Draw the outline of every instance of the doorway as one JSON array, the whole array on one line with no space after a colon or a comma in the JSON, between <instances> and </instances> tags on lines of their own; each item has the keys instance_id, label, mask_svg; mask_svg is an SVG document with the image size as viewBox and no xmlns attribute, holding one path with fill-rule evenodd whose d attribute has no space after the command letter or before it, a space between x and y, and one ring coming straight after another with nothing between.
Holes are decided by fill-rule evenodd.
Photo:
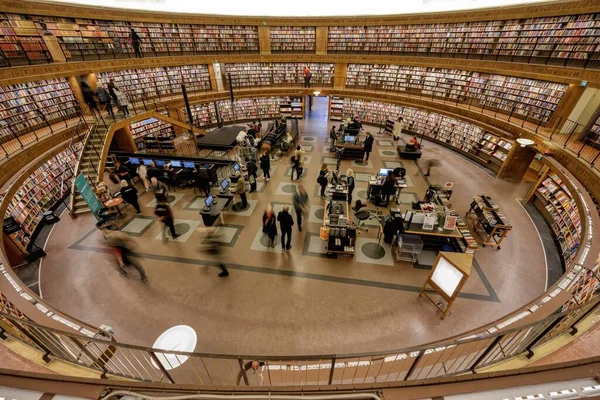
<instances>
[{"instance_id":1,"label":"doorway","mask_svg":"<svg viewBox=\"0 0 600 400\"><path fill-rule=\"evenodd\" d=\"M306 95L305 98L305 119L327 121L328 117L329 107L329 96L318 96Z\"/></svg>"}]
</instances>

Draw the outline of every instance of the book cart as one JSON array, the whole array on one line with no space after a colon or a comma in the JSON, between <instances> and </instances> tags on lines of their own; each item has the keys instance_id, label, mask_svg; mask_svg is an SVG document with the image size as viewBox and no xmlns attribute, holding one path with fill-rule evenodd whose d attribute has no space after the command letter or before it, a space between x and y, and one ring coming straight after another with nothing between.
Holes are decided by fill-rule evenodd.
<instances>
[{"instance_id":1,"label":"book cart","mask_svg":"<svg viewBox=\"0 0 600 400\"><path fill-rule=\"evenodd\" d=\"M501 244L508 233L513 228L510 222L500 210L497 204L488 196L482 195L474 197L469 210L466 215L473 223L473 228L479 233L483 240L483 247L489 245L500 249Z\"/></svg>"}]
</instances>

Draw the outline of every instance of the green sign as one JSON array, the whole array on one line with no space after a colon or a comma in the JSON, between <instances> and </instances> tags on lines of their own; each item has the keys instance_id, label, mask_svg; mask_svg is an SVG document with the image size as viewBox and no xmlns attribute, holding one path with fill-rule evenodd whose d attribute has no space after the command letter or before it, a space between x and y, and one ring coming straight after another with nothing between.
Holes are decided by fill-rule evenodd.
<instances>
[{"instance_id":1,"label":"green sign","mask_svg":"<svg viewBox=\"0 0 600 400\"><path fill-rule=\"evenodd\" d=\"M80 173L75 181L75 186L80 193L97 220L100 220L97 213L102 207L94 192L88 183L83 173Z\"/></svg>"}]
</instances>

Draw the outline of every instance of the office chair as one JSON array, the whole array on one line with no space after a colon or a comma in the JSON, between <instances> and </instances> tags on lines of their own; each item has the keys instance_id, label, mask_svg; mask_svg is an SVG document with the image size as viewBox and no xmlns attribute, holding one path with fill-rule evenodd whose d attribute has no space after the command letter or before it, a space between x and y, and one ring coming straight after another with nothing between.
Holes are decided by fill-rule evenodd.
<instances>
[{"instance_id":1,"label":"office chair","mask_svg":"<svg viewBox=\"0 0 600 400\"><path fill-rule=\"evenodd\" d=\"M357 226L357 230L363 230L368 233L368 228L364 226L364 221L374 218L381 222L383 215L380 213L378 207L374 210L360 210L368 205L363 203L359 200L356 200L355 205L352 209L353 209L355 216L359 222Z\"/></svg>"}]
</instances>

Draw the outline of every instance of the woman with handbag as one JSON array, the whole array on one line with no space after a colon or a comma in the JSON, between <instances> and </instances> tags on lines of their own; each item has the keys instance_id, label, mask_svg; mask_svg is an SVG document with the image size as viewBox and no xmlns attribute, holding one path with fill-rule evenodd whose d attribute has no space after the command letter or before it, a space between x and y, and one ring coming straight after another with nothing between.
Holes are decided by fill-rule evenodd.
<instances>
[{"instance_id":1,"label":"woman with handbag","mask_svg":"<svg viewBox=\"0 0 600 400\"><path fill-rule=\"evenodd\" d=\"M328 168L326 163L323 163L317 179L317 183L319 184L321 188L320 191L320 195L322 199L326 198L325 194L325 190L328 184Z\"/></svg>"},{"instance_id":2,"label":"woman with handbag","mask_svg":"<svg viewBox=\"0 0 600 400\"><path fill-rule=\"evenodd\" d=\"M275 247L275 238L277 234L277 221L275 216L271 205L268 205L263 215L263 233L269 237L269 242L268 247Z\"/></svg>"}]
</instances>

